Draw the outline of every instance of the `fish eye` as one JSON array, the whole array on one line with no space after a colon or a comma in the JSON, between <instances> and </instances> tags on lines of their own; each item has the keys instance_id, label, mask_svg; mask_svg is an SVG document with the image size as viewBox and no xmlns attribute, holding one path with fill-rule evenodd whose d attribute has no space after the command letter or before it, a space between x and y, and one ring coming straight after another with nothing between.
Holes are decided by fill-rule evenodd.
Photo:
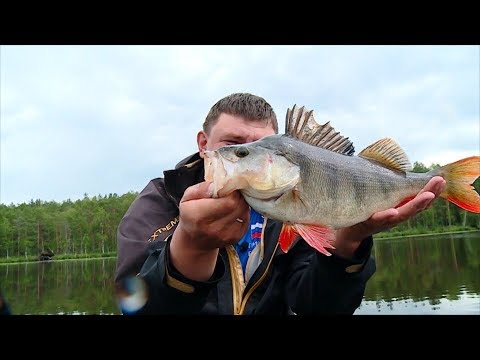
<instances>
[{"instance_id":1,"label":"fish eye","mask_svg":"<svg viewBox=\"0 0 480 360\"><path fill-rule=\"evenodd\" d=\"M241 158L246 156L250 153L249 152L247 148L242 146L242 147L237 148L235 151L235 155Z\"/></svg>"}]
</instances>

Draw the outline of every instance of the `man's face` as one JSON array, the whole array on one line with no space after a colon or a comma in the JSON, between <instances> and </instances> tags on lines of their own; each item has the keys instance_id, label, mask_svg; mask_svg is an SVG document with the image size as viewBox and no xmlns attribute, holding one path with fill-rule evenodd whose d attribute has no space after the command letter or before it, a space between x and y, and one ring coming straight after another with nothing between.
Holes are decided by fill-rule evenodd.
<instances>
[{"instance_id":1,"label":"man's face","mask_svg":"<svg viewBox=\"0 0 480 360\"><path fill-rule=\"evenodd\" d=\"M201 157L203 157L203 150L215 150L226 145L239 144L254 141L267 136L276 134L270 122L266 123L261 121L249 121L244 119L244 118L227 114L221 114L216 123L210 130L208 136L204 131L200 131L197 135L197 142Z\"/></svg>"}]
</instances>

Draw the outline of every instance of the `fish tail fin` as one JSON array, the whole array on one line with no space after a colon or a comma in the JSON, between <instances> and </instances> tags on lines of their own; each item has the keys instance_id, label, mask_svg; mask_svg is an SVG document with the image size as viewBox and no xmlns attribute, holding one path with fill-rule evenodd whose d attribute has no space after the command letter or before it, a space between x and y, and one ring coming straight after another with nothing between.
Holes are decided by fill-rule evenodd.
<instances>
[{"instance_id":1,"label":"fish tail fin","mask_svg":"<svg viewBox=\"0 0 480 360\"><path fill-rule=\"evenodd\" d=\"M292 247L297 234L301 236L309 245L324 255L330 256L332 254L326 250L336 248L331 244L335 241L334 230L325 226L301 224L285 224L284 222L279 238L279 244L281 249L286 253Z\"/></svg>"},{"instance_id":2,"label":"fish tail fin","mask_svg":"<svg viewBox=\"0 0 480 360\"><path fill-rule=\"evenodd\" d=\"M449 164L439 168L437 173L446 180L446 189L439 195L443 198L451 202L468 211L476 213L480 213L480 196L472 184L480 175L480 156L472 156Z\"/></svg>"}]
</instances>

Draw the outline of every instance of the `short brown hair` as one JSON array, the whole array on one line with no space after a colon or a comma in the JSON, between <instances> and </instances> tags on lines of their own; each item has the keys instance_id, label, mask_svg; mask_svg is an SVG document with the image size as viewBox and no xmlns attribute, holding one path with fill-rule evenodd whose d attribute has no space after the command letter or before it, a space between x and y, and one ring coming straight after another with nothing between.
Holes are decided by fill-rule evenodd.
<instances>
[{"instance_id":1,"label":"short brown hair","mask_svg":"<svg viewBox=\"0 0 480 360\"><path fill-rule=\"evenodd\" d=\"M275 132L278 133L278 125L276 115L272 107L264 98L248 93L235 93L221 99L215 104L211 108L203 124L203 131L208 134L210 130L215 124L219 117L223 113L235 116L241 116L247 120L256 121L265 121L266 123L270 122Z\"/></svg>"}]
</instances>

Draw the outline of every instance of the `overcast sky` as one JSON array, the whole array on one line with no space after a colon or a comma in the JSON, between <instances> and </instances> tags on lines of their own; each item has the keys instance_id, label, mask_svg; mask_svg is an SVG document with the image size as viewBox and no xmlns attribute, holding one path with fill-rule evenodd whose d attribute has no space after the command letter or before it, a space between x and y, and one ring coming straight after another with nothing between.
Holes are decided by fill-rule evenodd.
<instances>
[{"instance_id":1,"label":"overcast sky","mask_svg":"<svg viewBox=\"0 0 480 360\"><path fill-rule=\"evenodd\" d=\"M434 163L443 164L480 153L480 46L260 46L0 46L1 103L0 204L28 202L32 199L61 201L111 193L123 194L129 191L141 191L150 179L163 176L163 171L174 167L178 161L196 151L196 135L210 107L221 98L235 92L248 92L264 97L276 111L282 134L286 109L296 103L313 110L318 122L330 121L335 128L354 142L356 153L380 138L392 137L402 146L412 162L419 161L428 166Z\"/></svg>"}]
</instances>

